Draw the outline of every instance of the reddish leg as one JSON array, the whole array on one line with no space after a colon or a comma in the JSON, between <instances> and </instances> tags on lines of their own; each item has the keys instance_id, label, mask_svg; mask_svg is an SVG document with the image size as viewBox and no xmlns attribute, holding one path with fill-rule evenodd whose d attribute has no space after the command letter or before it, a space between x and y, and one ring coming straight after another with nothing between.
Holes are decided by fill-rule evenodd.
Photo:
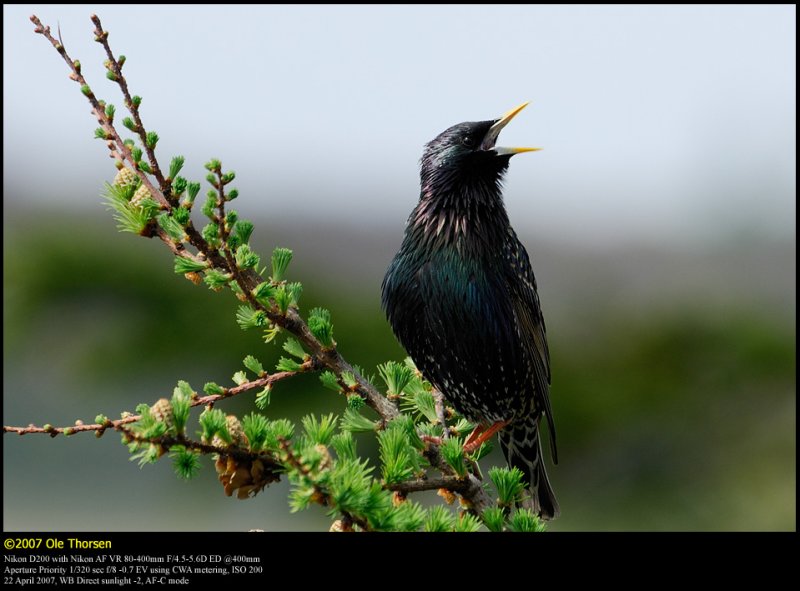
<instances>
[{"instance_id":1,"label":"reddish leg","mask_svg":"<svg viewBox=\"0 0 800 591\"><path fill-rule=\"evenodd\" d=\"M507 426L510 421L498 421L486 429L483 425L479 424L468 437L464 446L464 450L466 453L470 453L476 450L485 442L495 435L500 430Z\"/></svg>"},{"instance_id":2,"label":"reddish leg","mask_svg":"<svg viewBox=\"0 0 800 591\"><path fill-rule=\"evenodd\" d=\"M478 438L485 429L484 425L482 423L478 423L470 434L465 441L465 445L470 445L474 440Z\"/></svg>"}]
</instances>

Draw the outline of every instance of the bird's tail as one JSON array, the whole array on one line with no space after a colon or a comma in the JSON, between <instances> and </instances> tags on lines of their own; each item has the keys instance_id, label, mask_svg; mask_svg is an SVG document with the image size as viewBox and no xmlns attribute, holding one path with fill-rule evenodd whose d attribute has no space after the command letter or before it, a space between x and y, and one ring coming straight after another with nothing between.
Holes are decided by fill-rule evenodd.
<instances>
[{"instance_id":1,"label":"bird's tail","mask_svg":"<svg viewBox=\"0 0 800 591\"><path fill-rule=\"evenodd\" d=\"M539 435L539 417L532 417L524 422L512 423L498 434L502 450L509 466L518 468L524 473L524 481L528 483L530 498L523 503L545 520L552 519L559 515L560 509L546 472Z\"/></svg>"}]
</instances>

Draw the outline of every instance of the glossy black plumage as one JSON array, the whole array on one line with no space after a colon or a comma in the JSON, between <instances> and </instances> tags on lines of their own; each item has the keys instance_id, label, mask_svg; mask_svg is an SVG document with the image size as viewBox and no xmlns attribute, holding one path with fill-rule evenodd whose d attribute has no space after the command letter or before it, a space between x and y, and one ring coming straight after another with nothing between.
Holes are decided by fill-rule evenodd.
<instances>
[{"instance_id":1,"label":"glossy black plumage","mask_svg":"<svg viewBox=\"0 0 800 591\"><path fill-rule=\"evenodd\" d=\"M500 433L501 446L509 464L520 468L528 480L531 497L528 502L544 519L558 515L558 506L545 471L539 438L539 423L543 415L548 420L553 458L556 462L555 432L549 398L550 369L545 327L529 256L512 229L502 200L501 183L514 150L494 147L497 133L522 107L501 120L463 123L451 127L426 145L421 164L421 198L408 220L402 245L388 269L382 285L382 304L396 336L425 376L457 410L473 421L489 425L498 421L511 421Z\"/></svg>"}]
</instances>

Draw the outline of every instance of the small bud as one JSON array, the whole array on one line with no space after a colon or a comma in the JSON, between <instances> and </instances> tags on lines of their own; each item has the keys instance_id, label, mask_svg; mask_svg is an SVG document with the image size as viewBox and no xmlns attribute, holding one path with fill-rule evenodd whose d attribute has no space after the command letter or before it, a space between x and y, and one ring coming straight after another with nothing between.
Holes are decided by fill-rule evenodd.
<instances>
[{"instance_id":1,"label":"small bud","mask_svg":"<svg viewBox=\"0 0 800 591\"><path fill-rule=\"evenodd\" d=\"M151 131L146 133L146 144L148 148L154 149L159 139L158 135L155 131Z\"/></svg>"},{"instance_id":2,"label":"small bud","mask_svg":"<svg viewBox=\"0 0 800 591\"><path fill-rule=\"evenodd\" d=\"M442 497L447 504L453 504L456 499L456 495L449 490L444 488L440 488L437 492L438 496Z\"/></svg>"},{"instance_id":3,"label":"small bud","mask_svg":"<svg viewBox=\"0 0 800 591\"><path fill-rule=\"evenodd\" d=\"M175 179L184 165L185 159L183 156L174 156L171 161L169 171L169 178ZM185 184L187 182L184 178Z\"/></svg>"},{"instance_id":4,"label":"small bud","mask_svg":"<svg viewBox=\"0 0 800 591\"><path fill-rule=\"evenodd\" d=\"M79 60L74 60L73 65L75 69L79 74L81 70L81 64Z\"/></svg>"},{"instance_id":5,"label":"small bud","mask_svg":"<svg viewBox=\"0 0 800 591\"><path fill-rule=\"evenodd\" d=\"M178 176L176 179L175 177L172 186L174 195L178 196L182 194L186 191L187 185L188 183L185 178Z\"/></svg>"},{"instance_id":6,"label":"small bud","mask_svg":"<svg viewBox=\"0 0 800 591\"><path fill-rule=\"evenodd\" d=\"M209 382L205 384L203 389L206 394L211 395L225 395L226 389L213 382Z\"/></svg>"},{"instance_id":7,"label":"small bud","mask_svg":"<svg viewBox=\"0 0 800 591\"><path fill-rule=\"evenodd\" d=\"M201 274L194 272L189 272L184 274L184 277L196 285L200 285L203 281L203 278Z\"/></svg>"},{"instance_id":8,"label":"small bud","mask_svg":"<svg viewBox=\"0 0 800 591\"><path fill-rule=\"evenodd\" d=\"M329 529L329 532L344 532L345 530L344 525L342 520L337 520L332 523L332 524Z\"/></svg>"},{"instance_id":9,"label":"small bud","mask_svg":"<svg viewBox=\"0 0 800 591\"><path fill-rule=\"evenodd\" d=\"M180 207L173 210L172 213L174 220L182 226L186 226L190 220L190 210Z\"/></svg>"},{"instance_id":10,"label":"small bud","mask_svg":"<svg viewBox=\"0 0 800 591\"><path fill-rule=\"evenodd\" d=\"M357 394L348 394L347 397L347 403L348 407L354 410L358 410L362 408L366 404L364 398Z\"/></svg>"},{"instance_id":11,"label":"small bud","mask_svg":"<svg viewBox=\"0 0 800 591\"><path fill-rule=\"evenodd\" d=\"M269 405L271 397L272 388L271 384L267 384L261 392L256 395L255 403L258 408L263 410ZM261 373L264 374L263 370Z\"/></svg>"}]
</instances>

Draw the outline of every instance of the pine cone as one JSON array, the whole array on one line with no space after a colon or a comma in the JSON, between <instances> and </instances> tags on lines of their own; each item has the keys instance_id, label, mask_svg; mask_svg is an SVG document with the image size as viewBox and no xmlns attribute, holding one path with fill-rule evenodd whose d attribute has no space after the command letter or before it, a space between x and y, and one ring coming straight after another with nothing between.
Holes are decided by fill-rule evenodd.
<instances>
[{"instance_id":1,"label":"pine cone","mask_svg":"<svg viewBox=\"0 0 800 591\"><path fill-rule=\"evenodd\" d=\"M228 431L231 436L232 441L234 445L238 445L247 444L247 439L240 421L235 415L227 415L226 419L226 423Z\"/></svg>"},{"instance_id":2,"label":"pine cone","mask_svg":"<svg viewBox=\"0 0 800 591\"><path fill-rule=\"evenodd\" d=\"M236 416L232 415L228 415L226 418L226 422L227 430L230 436L230 443L223 440L219 435L215 435L211 443L214 447L225 448L229 446L234 446L238 447L247 444L247 440L240 422Z\"/></svg>"},{"instance_id":3,"label":"pine cone","mask_svg":"<svg viewBox=\"0 0 800 591\"><path fill-rule=\"evenodd\" d=\"M114 179L113 184L115 186L121 187L134 186L140 182L139 176L129 168L123 166L118 172Z\"/></svg>"},{"instance_id":4,"label":"pine cone","mask_svg":"<svg viewBox=\"0 0 800 591\"><path fill-rule=\"evenodd\" d=\"M261 460L237 460L231 457L219 457L216 461L215 466L219 479L223 486L226 496L232 496L235 491L237 498L242 500L256 495L269 484L279 479L275 474L266 470Z\"/></svg>"},{"instance_id":5,"label":"pine cone","mask_svg":"<svg viewBox=\"0 0 800 591\"><path fill-rule=\"evenodd\" d=\"M131 205L141 207L144 200L148 198L152 199L151 195L149 191L145 185L140 185L136 191L130 201Z\"/></svg>"},{"instance_id":6,"label":"pine cone","mask_svg":"<svg viewBox=\"0 0 800 591\"><path fill-rule=\"evenodd\" d=\"M168 431L173 431L175 426L174 421L174 413L171 402L165 398L161 398L151 407L150 411L152 416L159 422L164 422L167 426Z\"/></svg>"}]
</instances>

